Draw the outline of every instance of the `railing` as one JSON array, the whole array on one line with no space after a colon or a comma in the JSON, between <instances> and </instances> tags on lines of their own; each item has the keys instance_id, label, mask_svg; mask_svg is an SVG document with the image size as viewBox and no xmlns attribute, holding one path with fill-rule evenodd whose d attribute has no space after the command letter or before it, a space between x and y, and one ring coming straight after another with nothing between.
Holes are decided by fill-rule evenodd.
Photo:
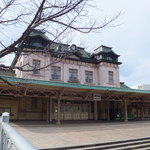
<instances>
[{"instance_id":1,"label":"railing","mask_svg":"<svg viewBox=\"0 0 150 150\"><path fill-rule=\"evenodd\" d=\"M3 112L0 122L0 150L38 150L33 146L23 137L13 128L9 125L9 113L5 112L4 114Z\"/></svg>"}]
</instances>

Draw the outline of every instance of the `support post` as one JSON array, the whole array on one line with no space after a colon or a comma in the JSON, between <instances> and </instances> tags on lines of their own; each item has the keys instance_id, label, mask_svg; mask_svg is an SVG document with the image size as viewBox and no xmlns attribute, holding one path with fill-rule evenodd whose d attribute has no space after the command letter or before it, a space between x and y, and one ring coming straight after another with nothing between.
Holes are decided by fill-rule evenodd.
<instances>
[{"instance_id":1,"label":"support post","mask_svg":"<svg viewBox=\"0 0 150 150\"><path fill-rule=\"evenodd\" d=\"M89 104L87 105L89 105L88 110L88 119L91 119L91 102L89 100Z\"/></svg>"},{"instance_id":2,"label":"support post","mask_svg":"<svg viewBox=\"0 0 150 150\"><path fill-rule=\"evenodd\" d=\"M137 102L136 109L137 119L139 119L139 104Z\"/></svg>"},{"instance_id":3,"label":"support post","mask_svg":"<svg viewBox=\"0 0 150 150\"><path fill-rule=\"evenodd\" d=\"M94 101L94 112L95 120L97 120L97 101Z\"/></svg>"},{"instance_id":4,"label":"support post","mask_svg":"<svg viewBox=\"0 0 150 150\"><path fill-rule=\"evenodd\" d=\"M141 120L145 119L144 118L144 111L142 103L141 105Z\"/></svg>"},{"instance_id":5,"label":"support post","mask_svg":"<svg viewBox=\"0 0 150 150\"><path fill-rule=\"evenodd\" d=\"M57 102L57 120L56 124L58 125L62 124L60 122L60 99L58 97Z\"/></svg>"},{"instance_id":6,"label":"support post","mask_svg":"<svg viewBox=\"0 0 150 150\"><path fill-rule=\"evenodd\" d=\"M47 100L47 119L46 120L49 124L50 118L49 120L50 116L50 106L49 97Z\"/></svg>"},{"instance_id":7,"label":"support post","mask_svg":"<svg viewBox=\"0 0 150 150\"><path fill-rule=\"evenodd\" d=\"M62 124L60 122L60 101L63 94L66 89L67 88L62 88L62 89L58 95L57 102L57 120L56 124L58 125Z\"/></svg>"},{"instance_id":8,"label":"support post","mask_svg":"<svg viewBox=\"0 0 150 150\"><path fill-rule=\"evenodd\" d=\"M52 116L53 111L52 113L53 107L52 98L50 98L50 122L52 122L53 114Z\"/></svg>"},{"instance_id":9,"label":"support post","mask_svg":"<svg viewBox=\"0 0 150 150\"><path fill-rule=\"evenodd\" d=\"M111 102L107 101L107 121L110 121L110 103Z\"/></svg>"},{"instance_id":10,"label":"support post","mask_svg":"<svg viewBox=\"0 0 150 150\"><path fill-rule=\"evenodd\" d=\"M127 122L128 120L127 107L127 102L128 101L124 100L124 121Z\"/></svg>"}]
</instances>

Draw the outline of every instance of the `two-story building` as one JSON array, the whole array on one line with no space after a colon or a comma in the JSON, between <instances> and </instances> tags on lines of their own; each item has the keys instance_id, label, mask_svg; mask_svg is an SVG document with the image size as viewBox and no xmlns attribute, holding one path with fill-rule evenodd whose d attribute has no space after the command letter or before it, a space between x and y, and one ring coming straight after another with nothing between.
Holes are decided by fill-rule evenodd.
<instances>
[{"instance_id":1,"label":"two-story building","mask_svg":"<svg viewBox=\"0 0 150 150\"><path fill-rule=\"evenodd\" d=\"M19 54L13 61L13 65L18 66L16 67L21 67L25 70L34 70L32 71L21 71L16 68L16 77L33 79L53 81L76 83L85 84L105 86L120 87L119 72L119 64L122 64L118 60L119 55L115 54L111 47L101 46L94 50L93 54L86 52L84 48L78 47L75 45L70 46L68 45L56 43L52 42L47 50L47 45L50 41L42 32L38 31L33 31L22 45L19 45L24 52ZM38 50L38 52L31 52L35 50Z\"/></svg>"},{"instance_id":2,"label":"two-story building","mask_svg":"<svg viewBox=\"0 0 150 150\"><path fill-rule=\"evenodd\" d=\"M2 112L5 109L10 111L12 115L12 119L19 120L40 120L55 121L59 124L61 119L62 120L127 120L129 115L132 119L139 118L150 117L149 110L150 107L149 102L149 91L143 92L127 88L122 88L122 84L120 84L119 73L119 65L122 63L118 61L119 56L113 51L111 47L103 46L103 45L94 50L94 53L88 53L84 48L73 45L68 45L51 41L48 38L43 32L37 30L33 30L23 43L22 42L19 46L20 51L16 55L11 65L16 67L15 72L16 77L7 77L3 76L4 79L16 85L13 87L5 85L6 89L0 87L1 94L0 107Z\"/></svg>"}]
</instances>

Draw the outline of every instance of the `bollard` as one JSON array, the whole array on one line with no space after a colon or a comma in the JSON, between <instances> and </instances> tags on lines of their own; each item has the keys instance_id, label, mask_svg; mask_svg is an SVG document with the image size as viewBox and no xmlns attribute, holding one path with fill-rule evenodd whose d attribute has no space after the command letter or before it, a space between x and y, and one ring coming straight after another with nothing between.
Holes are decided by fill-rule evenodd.
<instances>
[{"instance_id":1,"label":"bollard","mask_svg":"<svg viewBox=\"0 0 150 150\"><path fill-rule=\"evenodd\" d=\"M3 114L2 112L2 122L9 123L9 113L8 112L4 112Z\"/></svg>"},{"instance_id":2,"label":"bollard","mask_svg":"<svg viewBox=\"0 0 150 150\"><path fill-rule=\"evenodd\" d=\"M9 113L7 112L6 112L2 113L2 114L0 128L0 149L3 150L3 133L2 124L3 122L8 124L9 122Z\"/></svg>"}]
</instances>

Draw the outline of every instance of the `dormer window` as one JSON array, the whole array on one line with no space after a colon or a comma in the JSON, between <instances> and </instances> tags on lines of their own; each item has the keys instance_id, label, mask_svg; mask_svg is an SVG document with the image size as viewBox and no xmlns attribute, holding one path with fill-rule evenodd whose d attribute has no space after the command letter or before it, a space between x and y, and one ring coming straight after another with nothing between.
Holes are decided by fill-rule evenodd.
<instances>
[{"instance_id":1,"label":"dormer window","mask_svg":"<svg viewBox=\"0 0 150 150\"><path fill-rule=\"evenodd\" d=\"M112 61L113 59L111 57L107 57L107 61L108 60Z\"/></svg>"},{"instance_id":2,"label":"dormer window","mask_svg":"<svg viewBox=\"0 0 150 150\"><path fill-rule=\"evenodd\" d=\"M99 63L101 62L105 62L117 64L121 64L121 62L118 62L118 59L119 55L118 55L113 51L111 47L103 46L101 46L93 51L96 51L94 52L94 56L95 60Z\"/></svg>"},{"instance_id":3,"label":"dormer window","mask_svg":"<svg viewBox=\"0 0 150 150\"><path fill-rule=\"evenodd\" d=\"M38 42L34 42L33 44L32 42L32 46L38 47L42 47L42 44Z\"/></svg>"}]
</instances>

